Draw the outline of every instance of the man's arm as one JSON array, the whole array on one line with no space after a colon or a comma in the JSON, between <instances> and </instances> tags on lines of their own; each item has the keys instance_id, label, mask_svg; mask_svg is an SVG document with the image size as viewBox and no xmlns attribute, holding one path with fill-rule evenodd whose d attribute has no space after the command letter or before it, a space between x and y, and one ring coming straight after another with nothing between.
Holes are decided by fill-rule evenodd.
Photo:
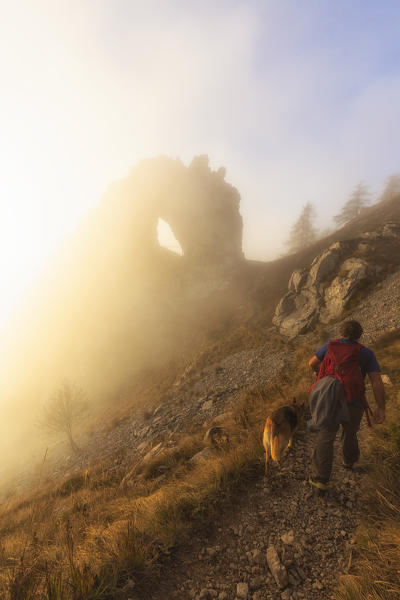
<instances>
[{"instance_id":1,"label":"man's arm","mask_svg":"<svg viewBox=\"0 0 400 600\"><path fill-rule=\"evenodd\" d=\"M308 363L310 367L317 375L319 372L321 362L315 354L309 361L309 363Z\"/></svg>"},{"instance_id":2,"label":"man's arm","mask_svg":"<svg viewBox=\"0 0 400 600\"><path fill-rule=\"evenodd\" d=\"M380 424L384 422L385 418L385 391L380 372L375 371L368 373L371 383L377 408L373 415L375 423Z\"/></svg>"}]
</instances>

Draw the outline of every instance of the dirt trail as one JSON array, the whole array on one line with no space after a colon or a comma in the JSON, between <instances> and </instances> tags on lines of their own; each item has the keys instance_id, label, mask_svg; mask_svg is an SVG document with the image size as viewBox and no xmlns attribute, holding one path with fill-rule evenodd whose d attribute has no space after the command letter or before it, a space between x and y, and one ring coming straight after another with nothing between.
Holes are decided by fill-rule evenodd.
<instances>
[{"instance_id":1,"label":"dirt trail","mask_svg":"<svg viewBox=\"0 0 400 600\"><path fill-rule=\"evenodd\" d=\"M310 494L310 487L307 482L313 443L312 436L304 428L298 432L292 452L281 465L273 468L268 476L254 483L240 498L230 513L222 517L215 531L206 533L192 541L192 546L181 551L157 583L158 589L149 594L149 600L201 600L206 599L233 600L244 598L255 600L327 600L340 574L347 572L351 555L353 536L358 520L357 500L363 475L344 469L341 464L340 435L336 439L335 460L331 489L326 497L320 498ZM280 589L273 577L266 561L266 550L272 544L277 551L281 562L286 567L289 583Z\"/></svg>"}]
</instances>

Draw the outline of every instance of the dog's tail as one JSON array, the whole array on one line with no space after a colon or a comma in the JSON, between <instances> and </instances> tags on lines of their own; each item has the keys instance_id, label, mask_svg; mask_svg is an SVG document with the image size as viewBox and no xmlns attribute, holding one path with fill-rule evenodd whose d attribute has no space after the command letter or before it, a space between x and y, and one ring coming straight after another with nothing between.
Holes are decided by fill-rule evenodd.
<instances>
[{"instance_id":1,"label":"dog's tail","mask_svg":"<svg viewBox=\"0 0 400 600\"><path fill-rule=\"evenodd\" d=\"M272 421L271 434L271 456L274 461L278 461L280 458L280 450L279 437L276 424Z\"/></svg>"},{"instance_id":2,"label":"dog's tail","mask_svg":"<svg viewBox=\"0 0 400 600\"><path fill-rule=\"evenodd\" d=\"M271 456L274 461L279 461L286 446L287 446L287 442L282 435L280 424L272 421L271 430Z\"/></svg>"}]
</instances>

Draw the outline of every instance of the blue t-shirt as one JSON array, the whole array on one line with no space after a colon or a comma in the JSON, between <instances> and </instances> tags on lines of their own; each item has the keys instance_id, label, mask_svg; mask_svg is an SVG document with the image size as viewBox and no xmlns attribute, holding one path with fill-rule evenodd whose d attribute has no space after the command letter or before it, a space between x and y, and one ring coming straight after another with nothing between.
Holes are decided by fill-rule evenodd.
<instances>
[{"instance_id":1,"label":"blue t-shirt","mask_svg":"<svg viewBox=\"0 0 400 600\"><path fill-rule=\"evenodd\" d=\"M373 372L380 372L380 368L375 355L373 351L368 348L364 346L360 349L359 359L359 363L362 374L364 378L366 374ZM325 357L327 353L329 341L317 350L315 354L321 362ZM355 345L358 342L353 342L345 338L341 338L337 341Z\"/></svg>"},{"instance_id":2,"label":"blue t-shirt","mask_svg":"<svg viewBox=\"0 0 400 600\"><path fill-rule=\"evenodd\" d=\"M373 372L380 372L380 368L375 355L373 351L368 348L363 346L360 351L359 358L359 363L361 372L363 377L367 374ZM328 346L329 342L327 342L317 350L315 354L320 361L322 362L326 355L328 350ZM351 405L354 406L362 406L362 399L352 400ZM350 344L355 344L358 343L345 338L340 338L338 341Z\"/></svg>"}]
</instances>

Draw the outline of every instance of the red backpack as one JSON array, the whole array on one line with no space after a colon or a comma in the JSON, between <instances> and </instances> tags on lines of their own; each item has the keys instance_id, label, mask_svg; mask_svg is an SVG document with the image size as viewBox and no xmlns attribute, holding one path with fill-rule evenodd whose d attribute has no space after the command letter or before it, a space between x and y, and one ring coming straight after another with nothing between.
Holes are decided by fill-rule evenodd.
<instances>
[{"instance_id":1,"label":"red backpack","mask_svg":"<svg viewBox=\"0 0 400 600\"><path fill-rule=\"evenodd\" d=\"M316 382L327 376L335 378L343 385L347 402L349 403L354 400L361 399L365 408L366 416L369 426L371 426L369 414L370 409L365 394L365 386L359 363L359 354L363 347L360 343L350 344L335 340L330 342L329 341L327 353L322 362L320 368Z\"/></svg>"}]
</instances>

